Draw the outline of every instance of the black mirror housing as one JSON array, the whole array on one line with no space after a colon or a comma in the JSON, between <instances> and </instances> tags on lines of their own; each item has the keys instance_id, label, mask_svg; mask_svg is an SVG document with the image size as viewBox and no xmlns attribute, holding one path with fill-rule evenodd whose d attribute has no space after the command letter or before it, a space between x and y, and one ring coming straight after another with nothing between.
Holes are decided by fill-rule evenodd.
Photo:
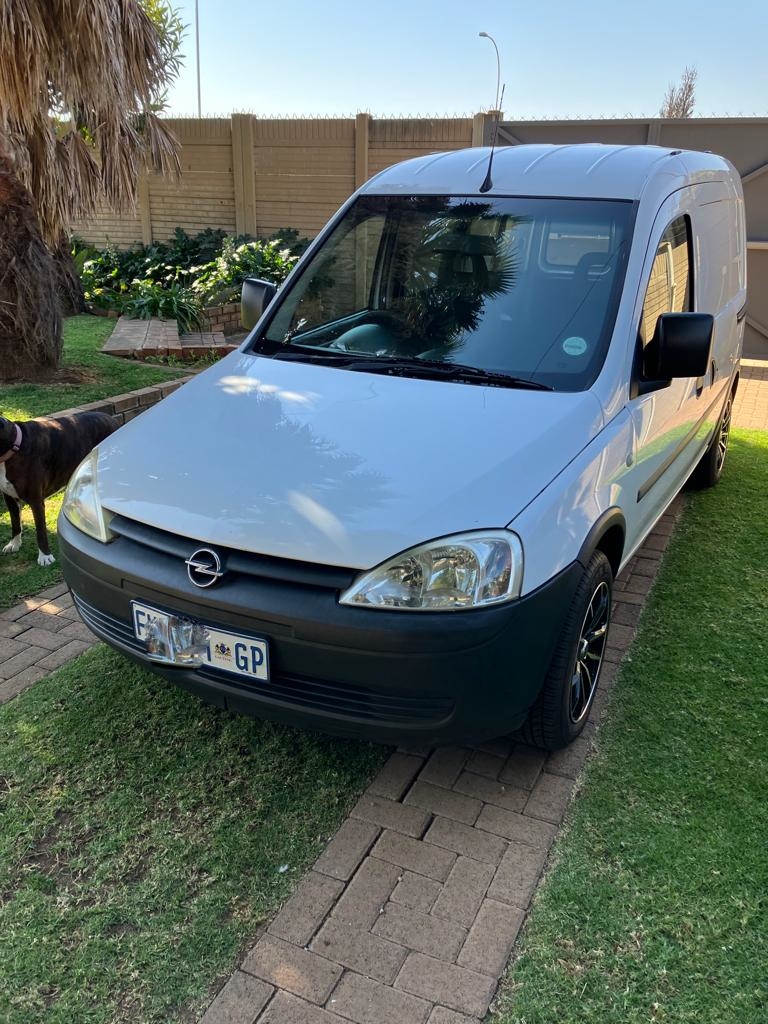
<instances>
[{"instance_id":1,"label":"black mirror housing","mask_svg":"<svg viewBox=\"0 0 768 1024\"><path fill-rule=\"evenodd\" d=\"M711 314L685 312L663 314L658 318L653 338L646 347L643 354L643 374L646 379L659 381L677 378L698 378L706 375L710 367L714 320Z\"/></svg>"},{"instance_id":2,"label":"black mirror housing","mask_svg":"<svg viewBox=\"0 0 768 1024\"><path fill-rule=\"evenodd\" d=\"M277 288L273 283L257 278L249 277L243 281L241 293L241 324L247 330L251 330L256 324L276 293Z\"/></svg>"}]
</instances>

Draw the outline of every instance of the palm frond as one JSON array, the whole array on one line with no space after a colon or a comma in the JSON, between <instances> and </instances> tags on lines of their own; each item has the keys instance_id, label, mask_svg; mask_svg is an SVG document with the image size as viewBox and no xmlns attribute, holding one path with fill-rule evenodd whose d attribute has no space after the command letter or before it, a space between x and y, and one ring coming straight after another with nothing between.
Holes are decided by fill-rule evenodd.
<instances>
[{"instance_id":1,"label":"palm frond","mask_svg":"<svg viewBox=\"0 0 768 1024\"><path fill-rule=\"evenodd\" d=\"M89 214L101 198L117 210L128 208L135 200L138 177L145 164L162 174L179 174L178 141L156 115L157 104L180 67L176 52L137 0L0 0L0 142L35 198L44 238L53 247L74 218Z\"/></svg>"}]
</instances>

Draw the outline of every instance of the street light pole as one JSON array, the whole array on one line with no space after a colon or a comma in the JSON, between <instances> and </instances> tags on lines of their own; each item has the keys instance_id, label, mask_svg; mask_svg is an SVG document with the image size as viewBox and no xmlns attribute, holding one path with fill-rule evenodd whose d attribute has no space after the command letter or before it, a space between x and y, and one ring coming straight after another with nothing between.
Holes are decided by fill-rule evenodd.
<instances>
[{"instance_id":1,"label":"street light pole","mask_svg":"<svg viewBox=\"0 0 768 1024\"><path fill-rule=\"evenodd\" d=\"M195 28L196 50L196 64L197 86L197 96L198 118L201 118L201 92L200 69L200 50L199 27L199 0L195 0Z\"/></svg>"},{"instance_id":2,"label":"street light pole","mask_svg":"<svg viewBox=\"0 0 768 1024\"><path fill-rule=\"evenodd\" d=\"M494 47L496 53L497 69L497 80L495 104L494 110L498 110L499 106L500 96L500 59L498 47L493 37L484 31L480 31L479 36L480 37L489 39Z\"/></svg>"}]
</instances>

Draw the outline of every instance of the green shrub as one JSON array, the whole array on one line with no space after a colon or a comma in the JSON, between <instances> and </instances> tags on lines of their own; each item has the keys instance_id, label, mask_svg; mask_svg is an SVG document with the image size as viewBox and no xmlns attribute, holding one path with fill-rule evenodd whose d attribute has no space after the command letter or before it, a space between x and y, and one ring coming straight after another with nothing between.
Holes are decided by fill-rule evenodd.
<instances>
[{"instance_id":1,"label":"green shrub","mask_svg":"<svg viewBox=\"0 0 768 1024\"><path fill-rule=\"evenodd\" d=\"M134 282L129 290L121 296L120 312L127 317L146 319L157 317L176 320L181 333L187 333L191 330L199 329L202 322L202 313L200 300L191 290L174 282L164 285L148 280Z\"/></svg>"},{"instance_id":2,"label":"green shrub","mask_svg":"<svg viewBox=\"0 0 768 1024\"><path fill-rule=\"evenodd\" d=\"M247 276L254 276L279 284L284 280L298 257L291 255L287 248L280 248L280 241L252 241L237 245L237 239L227 237L223 243L221 255L209 263L193 269L195 279L191 286L195 294L199 296L204 305L216 305L239 300L242 283Z\"/></svg>"},{"instance_id":3,"label":"green shrub","mask_svg":"<svg viewBox=\"0 0 768 1024\"><path fill-rule=\"evenodd\" d=\"M206 229L193 236L178 227L169 243L156 242L130 250L119 250L113 244L99 250L78 239L72 239L73 258L81 276L86 301L97 308L113 309L130 316L144 318L158 316L178 319L181 330L200 324L202 307L239 300L242 282L246 276L257 276L278 284L284 280L299 255L310 242L293 229L283 228L268 239L255 240L248 235L233 237L218 229Z\"/></svg>"}]
</instances>

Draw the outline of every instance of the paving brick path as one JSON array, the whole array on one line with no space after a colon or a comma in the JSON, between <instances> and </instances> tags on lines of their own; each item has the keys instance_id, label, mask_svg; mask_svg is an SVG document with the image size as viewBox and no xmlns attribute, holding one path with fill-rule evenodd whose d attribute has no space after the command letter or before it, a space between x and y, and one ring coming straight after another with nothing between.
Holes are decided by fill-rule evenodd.
<instances>
[{"instance_id":1,"label":"paving brick path","mask_svg":"<svg viewBox=\"0 0 768 1024\"><path fill-rule=\"evenodd\" d=\"M0 612L0 704L6 702L43 677L86 650L96 642L89 630L81 623L65 583L47 589L10 609Z\"/></svg>"},{"instance_id":2,"label":"paving brick path","mask_svg":"<svg viewBox=\"0 0 768 1024\"><path fill-rule=\"evenodd\" d=\"M173 355L181 359L194 359L218 350L223 354L233 350L237 346L226 339L221 331L200 331L179 335L177 321L154 318L147 320L136 319L120 316L112 334L102 347L103 352L117 356L146 358L152 356Z\"/></svg>"},{"instance_id":3,"label":"paving brick path","mask_svg":"<svg viewBox=\"0 0 768 1024\"><path fill-rule=\"evenodd\" d=\"M487 1011L570 799L620 662L627 651L683 504L677 500L615 583L615 607L600 688L584 734L566 750L549 756L506 738L474 747L397 750L385 765L294 893L211 1003L201 1024L334 1024L345 1020L363 1024L473 1024ZM0 614L0 704L93 644L93 638L79 621L63 584ZM733 416L737 426L768 430L768 364L746 361Z\"/></svg>"},{"instance_id":4,"label":"paving brick path","mask_svg":"<svg viewBox=\"0 0 768 1024\"><path fill-rule=\"evenodd\" d=\"M744 360L742 364L739 386L734 404L733 422L736 426L748 429L768 430L768 361Z\"/></svg>"},{"instance_id":5,"label":"paving brick path","mask_svg":"<svg viewBox=\"0 0 768 1024\"><path fill-rule=\"evenodd\" d=\"M614 612L600 690L584 734L566 750L550 755L505 738L476 746L399 750L393 753L313 867L208 1008L201 1024L334 1024L343 1020L364 1024L472 1024L486 1015L584 762L608 692L633 635L683 503L678 499L616 582Z\"/></svg>"}]
</instances>

